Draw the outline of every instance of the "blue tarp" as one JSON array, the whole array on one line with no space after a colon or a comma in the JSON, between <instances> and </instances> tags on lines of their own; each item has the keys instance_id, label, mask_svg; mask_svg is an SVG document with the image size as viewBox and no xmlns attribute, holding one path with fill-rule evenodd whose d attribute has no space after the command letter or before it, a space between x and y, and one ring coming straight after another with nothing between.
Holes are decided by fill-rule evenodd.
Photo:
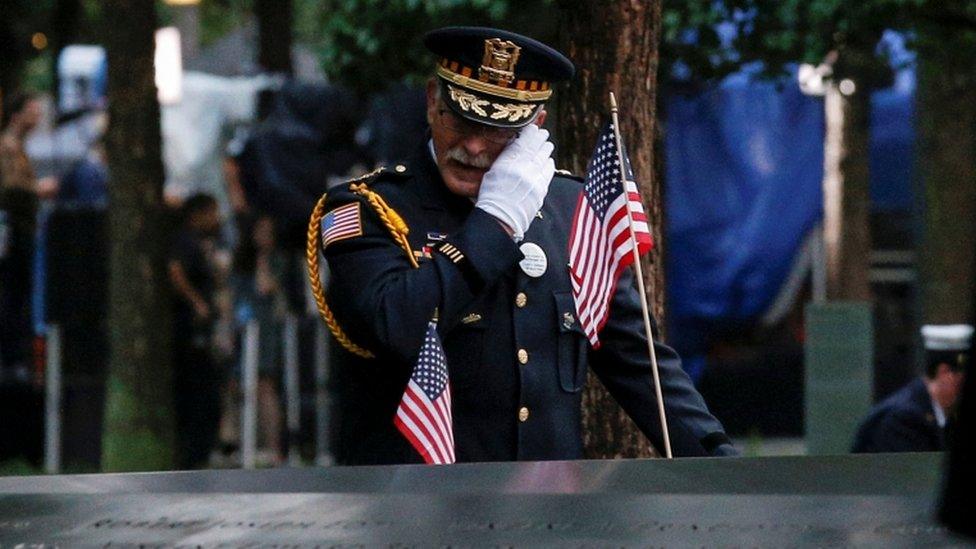
<instances>
[{"instance_id":1,"label":"blue tarp","mask_svg":"<svg viewBox=\"0 0 976 549\"><path fill-rule=\"evenodd\" d=\"M914 70L902 70L896 77L894 87L872 93L870 128L870 174L872 212L911 212L914 198L913 188L914 150L914 103L915 75Z\"/></svg>"},{"instance_id":2,"label":"blue tarp","mask_svg":"<svg viewBox=\"0 0 976 549\"><path fill-rule=\"evenodd\" d=\"M794 79L779 84L752 78L747 71L730 76L718 85L693 95L672 95L665 101L665 145L666 277L668 306L669 340L685 358L686 368L693 378L700 377L710 335L754 323L773 302L787 278L803 241L822 218L822 182L824 122L823 99L802 95ZM872 98L870 159L873 211L909 210L911 206L912 133L911 118L915 75L902 69L892 88L875 93Z\"/></svg>"}]
</instances>

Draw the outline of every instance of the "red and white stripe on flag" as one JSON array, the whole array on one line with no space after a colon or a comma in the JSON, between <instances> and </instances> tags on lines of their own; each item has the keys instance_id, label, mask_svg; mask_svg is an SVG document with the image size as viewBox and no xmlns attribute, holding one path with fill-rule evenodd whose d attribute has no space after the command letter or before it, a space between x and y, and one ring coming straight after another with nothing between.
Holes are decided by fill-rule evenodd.
<instances>
[{"instance_id":1,"label":"red and white stripe on flag","mask_svg":"<svg viewBox=\"0 0 976 549\"><path fill-rule=\"evenodd\" d=\"M455 462L455 456L451 404L451 394L446 359L436 328L436 324L431 321L417 361L394 418L394 424L423 458L426 464L450 464Z\"/></svg>"},{"instance_id":2,"label":"red and white stripe on flag","mask_svg":"<svg viewBox=\"0 0 976 549\"><path fill-rule=\"evenodd\" d=\"M638 253L643 254L649 251L653 244L644 209L626 157L622 152L619 157L612 125L608 125L608 129L602 134L588 168L583 190L578 202L569 243L570 253L570 269L574 298L580 322L593 348L600 347L599 333L607 321L615 287L622 271L633 263L633 243L629 226L632 221ZM622 173L627 175L626 194L621 183ZM621 166L620 157L625 160Z\"/></svg>"}]
</instances>

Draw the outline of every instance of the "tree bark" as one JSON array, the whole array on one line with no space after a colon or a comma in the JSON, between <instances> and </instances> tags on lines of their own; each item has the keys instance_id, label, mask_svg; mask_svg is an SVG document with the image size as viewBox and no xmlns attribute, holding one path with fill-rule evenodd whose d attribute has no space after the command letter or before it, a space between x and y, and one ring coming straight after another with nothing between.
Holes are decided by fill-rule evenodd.
<instances>
[{"instance_id":1,"label":"tree bark","mask_svg":"<svg viewBox=\"0 0 976 549\"><path fill-rule=\"evenodd\" d=\"M971 282L976 274L973 252L976 247L976 160L973 153L976 142L976 105L974 49L949 38L938 42L936 47L923 49L919 55L917 104L918 130L917 165L922 206L922 237L918 255L921 278L922 319L924 323L949 323L972 322L973 299Z\"/></svg>"},{"instance_id":2,"label":"tree bark","mask_svg":"<svg viewBox=\"0 0 976 549\"><path fill-rule=\"evenodd\" d=\"M181 59L184 65L198 56L200 48L200 8L198 4L190 4L186 5L172 6L175 24L180 33Z\"/></svg>"},{"instance_id":3,"label":"tree bark","mask_svg":"<svg viewBox=\"0 0 976 549\"><path fill-rule=\"evenodd\" d=\"M828 86L825 98L826 125L824 169L824 235L826 258L826 291L828 300L870 301L871 295L869 279L871 244L869 217L870 213L869 142L870 91L872 86L868 78L860 79L857 75L866 74L871 57L866 54L849 50L844 53L844 68Z\"/></svg>"},{"instance_id":4,"label":"tree bark","mask_svg":"<svg viewBox=\"0 0 976 549\"><path fill-rule=\"evenodd\" d=\"M258 64L266 71L291 75L293 71L291 58L293 22L293 11L292 0L255 0L255 14L258 22L259 34L259 45Z\"/></svg>"},{"instance_id":5,"label":"tree bark","mask_svg":"<svg viewBox=\"0 0 976 549\"><path fill-rule=\"evenodd\" d=\"M58 71L58 60L62 51L65 47L74 43L78 40L80 26L82 15L80 0L57 0L52 15L51 49L53 54L52 59L53 91L56 99L60 99L60 79Z\"/></svg>"},{"instance_id":6,"label":"tree bark","mask_svg":"<svg viewBox=\"0 0 976 549\"><path fill-rule=\"evenodd\" d=\"M28 40L21 33L16 24L16 18L23 15L18 4L10 7L14 13L4 13L0 18L0 69L0 93L9 94L19 90L23 68L26 61Z\"/></svg>"},{"instance_id":7,"label":"tree bark","mask_svg":"<svg viewBox=\"0 0 976 549\"><path fill-rule=\"evenodd\" d=\"M608 2L584 0L577 2L563 2L561 33L563 49L577 66L577 76L570 86L557 91L559 124L557 130L559 165L580 174L584 171L600 131L609 118L609 92L615 92L620 110L619 119L622 138L633 166L643 202L650 219L655 245L653 251L642 258L646 292L651 311L660 324L664 313L664 283L662 261L663 224L660 182L654 178L654 146L658 55L661 13L661 0L615 0ZM653 455L653 447L592 374L583 394L584 442L588 458L644 457Z\"/></svg>"},{"instance_id":8,"label":"tree bark","mask_svg":"<svg viewBox=\"0 0 976 549\"><path fill-rule=\"evenodd\" d=\"M166 246L163 218L160 117L153 68L156 17L154 0L105 0L103 13L110 31L104 35L109 67L108 90L110 124L106 138L109 166L109 235L110 239L109 322L110 357L103 442L103 470L110 471L156 470L172 468L173 462L172 374L170 304L164 261Z\"/></svg>"}]
</instances>

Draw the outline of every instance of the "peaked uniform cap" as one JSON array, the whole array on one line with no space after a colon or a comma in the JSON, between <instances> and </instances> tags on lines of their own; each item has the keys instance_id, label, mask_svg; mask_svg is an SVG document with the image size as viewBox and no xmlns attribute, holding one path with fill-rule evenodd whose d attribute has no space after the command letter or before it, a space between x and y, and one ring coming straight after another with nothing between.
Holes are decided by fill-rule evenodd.
<instances>
[{"instance_id":1,"label":"peaked uniform cap","mask_svg":"<svg viewBox=\"0 0 976 549\"><path fill-rule=\"evenodd\" d=\"M971 342L974 331L974 327L966 324L955 324L951 325L928 325L922 326L921 331L924 341L925 350L936 351L969 351L971 347Z\"/></svg>"},{"instance_id":2,"label":"peaked uniform cap","mask_svg":"<svg viewBox=\"0 0 976 549\"><path fill-rule=\"evenodd\" d=\"M440 81L442 99L459 116L477 123L498 127L520 128L530 123L551 95L554 83L572 78L575 72L572 62L556 50L532 38L499 29L480 27L448 27L429 32L424 39L424 45L438 57L436 73Z\"/></svg>"}]
</instances>

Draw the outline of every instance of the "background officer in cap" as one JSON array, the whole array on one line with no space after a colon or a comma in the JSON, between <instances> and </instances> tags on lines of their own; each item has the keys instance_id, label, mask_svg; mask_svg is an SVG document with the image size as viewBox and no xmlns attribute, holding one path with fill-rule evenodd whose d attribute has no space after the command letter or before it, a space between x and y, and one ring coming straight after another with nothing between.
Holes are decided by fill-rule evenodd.
<instances>
[{"instance_id":1,"label":"background officer in cap","mask_svg":"<svg viewBox=\"0 0 976 549\"><path fill-rule=\"evenodd\" d=\"M858 430L852 450L856 453L922 451L940 451L945 449L945 433L947 418L951 413L962 388L971 351L971 341L974 328L969 325L925 325L921 330L926 351L926 368L925 373L874 407Z\"/></svg>"},{"instance_id":2,"label":"background officer in cap","mask_svg":"<svg viewBox=\"0 0 976 549\"><path fill-rule=\"evenodd\" d=\"M435 308L450 375L457 461L572 459L582 457L581 392L590 367L656 446L662 446L639 300L630 271L620 278L599 350L592 350L577 319L568 268L568 237L581 187L579 180L555 173L548 131L541 128L552 83L572 77L574 67L562 54L532 39L500 30L470 27L441 29L428 34L424 43L439 57L435 75L427 85L427 116L431 139L418 144L414 158L331 191L324 206L320 237L331 274L327 300L344 335L338 339L349 351L339 359L334 378L340 403L336 457L341 464L420 462L420 457L394 427L393 419ZM674 455L721 455L735 453L719 422L710 414L671 349L657 346ZM397 231L399 218L409 227L408 235Z\"/></svg>"}]
</instances>

